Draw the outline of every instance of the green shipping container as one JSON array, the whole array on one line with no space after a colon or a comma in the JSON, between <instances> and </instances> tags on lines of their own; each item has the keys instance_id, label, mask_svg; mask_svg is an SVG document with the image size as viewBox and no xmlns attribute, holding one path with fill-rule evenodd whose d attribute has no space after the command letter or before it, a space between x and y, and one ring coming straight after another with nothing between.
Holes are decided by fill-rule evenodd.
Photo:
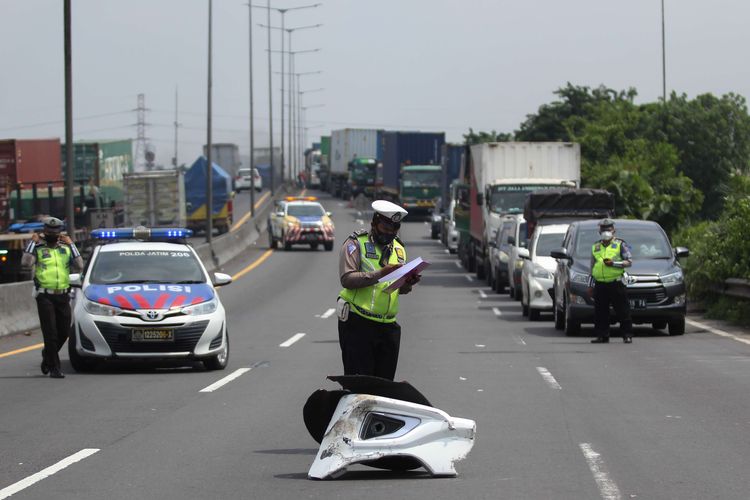
<instances>
[{"instance_id":1,"label":"green shipping container","mask_svg":"<svg viewBox=\"0 0 750 500\"><path fill-rule=\"evenodd\" d=\"M331 138L330 136L321 136L320 143L321 157L321 163L325 166L329 165Z\"/></svg>"},{"instance_id":2,"label":"green shipping container","mask_svg":"<svg viewBox=\"0 0 750 500\"><path fill-rule=\"evenodd\" d=\"M120 204L123 198L123 174L133 172L132 139L97 141L82 141L74 144L74 180L87 182L90 178L95 185L99 187L100 194L106 207L111 203ZM65 178L66 166L66 145L62 145L61 151L62 159L63 178Z\"/></svg>"}]
</instances>

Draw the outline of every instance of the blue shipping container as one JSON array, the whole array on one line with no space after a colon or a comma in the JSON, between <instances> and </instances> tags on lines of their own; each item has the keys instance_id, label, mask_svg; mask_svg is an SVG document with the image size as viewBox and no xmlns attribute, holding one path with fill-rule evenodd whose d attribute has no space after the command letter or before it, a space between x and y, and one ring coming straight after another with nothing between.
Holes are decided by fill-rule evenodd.
<instances>
[{"instance_id":1,"label":"blue shipping container","mask_svg":"<svg viewBox=\"0 0 750 500\"><path fill-rule=\"evenodd\" d=\"M442 210L447 209L450 196L450 186L451 182L459 177L464 153L466 146L453 144L445 144L442 149L442 179L441 190Z\"/></svg>"},{"instance_id":2,"label":"blue shipping container","mask_svg":"<svg viewBox=\"0 0 750 500\"><path fill-rule=\"evenodd\" d=\"M440 165L441 161L442 147L445 142L445 136L443 132L438 133L424 132L391 132L385 131L383 135L383 150L382 154L383 166L382 181L384 186L397 189L399 185L401 165Z\"/></svg>"}]
</instances>

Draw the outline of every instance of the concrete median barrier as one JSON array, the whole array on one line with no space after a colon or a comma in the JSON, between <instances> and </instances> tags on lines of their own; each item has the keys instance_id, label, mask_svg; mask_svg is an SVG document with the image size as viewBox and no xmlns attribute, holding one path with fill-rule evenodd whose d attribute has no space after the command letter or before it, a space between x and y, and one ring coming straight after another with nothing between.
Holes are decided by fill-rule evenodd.
<instances>
[{"instance_id":1,"label":"concrete median barrier","mask_svg":"<svg viewBox=\"0 0 750 500\"><path fill-rule=\"evenodd\" d=\"M23 282L4 284L0 285L0 336L8 335L14 333L22 332L35 329L39 327L39 323L36 304L36 300L32 297L33 281L25 281Z\"/></svg>"}]
</instances>

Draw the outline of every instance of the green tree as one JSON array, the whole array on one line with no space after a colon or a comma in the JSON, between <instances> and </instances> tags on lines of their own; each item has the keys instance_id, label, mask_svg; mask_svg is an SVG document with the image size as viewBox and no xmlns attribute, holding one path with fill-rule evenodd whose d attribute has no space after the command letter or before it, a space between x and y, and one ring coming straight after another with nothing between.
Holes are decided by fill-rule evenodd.
<instances>
[{"instance_id":1,"label":"green tree","mask_svg":"<svg viewBox=\"0 0 750 500\"><path fill-rule=\"evenodd\" d=\"M468 133L463 135L464 139L464 144L469 145L492 142L507 142L513 140L513 135L508 133L499 133L494 130L490 132L483 132L485 131L475 132L471 127Z\"/></svg>"}]
</instances>

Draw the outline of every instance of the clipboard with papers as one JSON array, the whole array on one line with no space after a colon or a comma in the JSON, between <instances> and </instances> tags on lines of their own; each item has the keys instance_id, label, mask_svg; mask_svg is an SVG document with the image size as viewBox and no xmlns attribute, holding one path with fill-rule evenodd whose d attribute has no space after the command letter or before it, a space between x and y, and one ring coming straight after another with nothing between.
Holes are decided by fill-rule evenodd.
<instances>
[{"instance_id":1,"label":"clipboard with papers","mask_svg":"<svg viewBox=\"0 0 750 500\"><path fill-rule=\"evenodd\" d=\"M400 267L391 273L379 279L378 283L392 282L383 291L390 293L402 287L410 275L416 275L431 264L420 257L418 257Z\"/></svg>"}]
</instances>

